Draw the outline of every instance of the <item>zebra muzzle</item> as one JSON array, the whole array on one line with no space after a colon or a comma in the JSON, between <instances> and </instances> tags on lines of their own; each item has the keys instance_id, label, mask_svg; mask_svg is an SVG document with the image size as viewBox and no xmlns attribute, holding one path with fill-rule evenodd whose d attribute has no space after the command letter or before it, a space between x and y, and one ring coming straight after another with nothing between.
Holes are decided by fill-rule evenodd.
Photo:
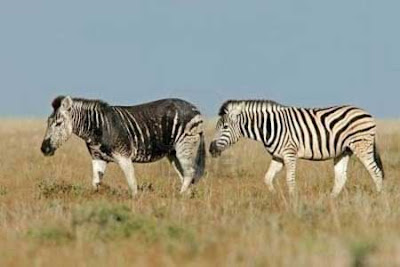
<instances>
[{"instance_id":1,"label":"zebra muzzle","mask_svg":"<svg viewBox=\"0 0 400 267\"><path fill-rule=\"evenodd\" d=\"M209 151L212 156L213 157L217 157L221 155L221 151L218 147L215 141L211 143L210 146Z\"/></svg>"},{"instance_id":2,"label":"zebra muzzle","mask_svg":"<svg viewBox=\"0 0 400 267\"><path fill-rule=\"evenodd\" d=\"M43 142L41 146L41 150L44 155L46 156L50 156L54 155L55 151L55 149L51 146L50 141L50 139L47 139L43 140Z\"/></svg>"}]
</instances>

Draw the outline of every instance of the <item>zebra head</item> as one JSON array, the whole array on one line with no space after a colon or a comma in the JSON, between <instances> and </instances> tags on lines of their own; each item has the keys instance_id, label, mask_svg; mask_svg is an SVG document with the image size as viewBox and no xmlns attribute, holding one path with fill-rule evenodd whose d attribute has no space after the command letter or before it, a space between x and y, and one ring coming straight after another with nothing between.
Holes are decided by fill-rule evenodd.
<instances>
[{"instance_id":1,"label":"zebra head","mask_svg":"<svg viewBox=\"0 0 400 267\"><path fill-rule=\"evenodd\" d=\"M52 156L57 148L58 148L67 141L72 134L73 130L73 125L71 112L73 100L69 97L60 96L53 100L52 104L53 108L53 113L49 116L47 128L45 136L41 146L42 153L46 156Z\"/></svg>"},{"instance_id":2,"label":"zebra head","mask_svg":"<svg viewBox=\"0 0 400 267\"><path fill-rule=\"evenodd\" d=\"M216 125L216 133L212 142L211 142L209 151L213 157L217 157L226 149L230 146L236 143L240 138L242 136L240 128L241 114L243 105L238 103L232 104L228 102L223 105L219 113L220 117Z\"/></svg>"}]
</instances>

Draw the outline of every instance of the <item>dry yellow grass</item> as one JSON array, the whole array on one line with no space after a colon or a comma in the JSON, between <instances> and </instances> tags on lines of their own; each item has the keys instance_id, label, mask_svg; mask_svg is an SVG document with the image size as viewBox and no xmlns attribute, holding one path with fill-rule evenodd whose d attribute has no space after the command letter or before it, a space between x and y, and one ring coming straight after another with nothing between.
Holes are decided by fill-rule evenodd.
<instances>
[{"instance_id":1,"label":"dry yellow grass","mask_svg":"<svg viewBox=\"0 0 400 267\"><path fill-rule=\"evenodd\" d=\"M298 202L289 202L283 172L277 178L277 193L271 196L262 180L270 160L261 145L250 141L242 141L217 159L207 158L207 176L200 182L191 198L178 196L178 178L166 160L151 164L135 165L141 191L137 200L130 200L121 170L111 164L105 175L105 187L98 193L92 192L90 158L82 141L74 138L66 144L51 158L42 157L39 148L44 132L44 122L36 120L0 120L0 266L174 266L178 265L199 266L354 266L370 265L391 266L400 265L400 197L399 182L400 160L400 123L396 121L386 121L379 124L379 145L386 173L385 192L377 195L371 179L358 161L353 158L350 164L348 183L338 199L332 200L328 197L333 181L332 162L314 162L300 161L297 172ZM213 130L209 130L208 141Z\"/></svg>"}]
</instances>

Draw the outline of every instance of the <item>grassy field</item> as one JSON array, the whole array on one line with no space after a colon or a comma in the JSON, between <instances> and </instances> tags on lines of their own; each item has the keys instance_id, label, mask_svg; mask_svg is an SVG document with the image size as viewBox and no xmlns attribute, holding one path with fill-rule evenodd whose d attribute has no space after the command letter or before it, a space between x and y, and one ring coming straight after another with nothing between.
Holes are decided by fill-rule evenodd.
<instances>
[{"instance_id":1,"label":"grassy field","mask_svg":"<svg viewBox=\"0 0 400 267\"><path fill-rule=\"evenodd\" d=\"M0 266L175 266L179 265L202 266L400 266L400 121L387 121L379 123L379 145L386 173L385 188L383 194L377 194L371 178L355 158L350 163L349 178L343 193L335 200L328 198L333 182L332 162L314 162L300 161L297 172L298 200L290 202L287 197L287 190L283 172L276 179L277 194L271 195L262 181L270 160L260 144L245 139L217 159L207 158L207 174L189 198L178 195L179 182L176 174L166 160L151 164L135 165L141 192L136 200L130 199L122 172L116 165L110 165L104 178L105 186L98 192L92 191L90 157L83 142L74 137L58 151L54 157L46 158L41 155L39 147L43 137L45 122L36 120L1 120L0 141ZM207 137L209 142L213 132L210 124Z\"/></svg>"}]
</instances>

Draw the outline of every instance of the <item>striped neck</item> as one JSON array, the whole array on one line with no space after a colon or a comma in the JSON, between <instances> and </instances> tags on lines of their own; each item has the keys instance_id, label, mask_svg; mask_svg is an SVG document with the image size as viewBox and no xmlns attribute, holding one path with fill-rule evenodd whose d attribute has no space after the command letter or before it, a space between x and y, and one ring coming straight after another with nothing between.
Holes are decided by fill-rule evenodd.
<instances>
[{"instance_id":1,"label":"striped neck","mask_svg":"<svg viewBox=\"0 0 400 267\"><path fill-rule=\"evenodd\" d=\"M271 133L264 131L265 120L266 120L271 112L276 112L286 107L284 106L272 101L245 101L242 109L239 127L240 127L240 131L243 137L262 142L266 144L268 140Z\"/></svg>"},{"instance_id":2,"label":"striped neck","mask_svg":"<svg viewBox=\"0 0 400 267\"><path fill-rule=\"evenodd\" d=\"M92 140L102 127L104 123L104 112L101 103L94 101L87 101L78 99L74 99L73 105L71 110L73 127L73 133L88 142L88 141Z\"/></svg>"}]
</instances>

